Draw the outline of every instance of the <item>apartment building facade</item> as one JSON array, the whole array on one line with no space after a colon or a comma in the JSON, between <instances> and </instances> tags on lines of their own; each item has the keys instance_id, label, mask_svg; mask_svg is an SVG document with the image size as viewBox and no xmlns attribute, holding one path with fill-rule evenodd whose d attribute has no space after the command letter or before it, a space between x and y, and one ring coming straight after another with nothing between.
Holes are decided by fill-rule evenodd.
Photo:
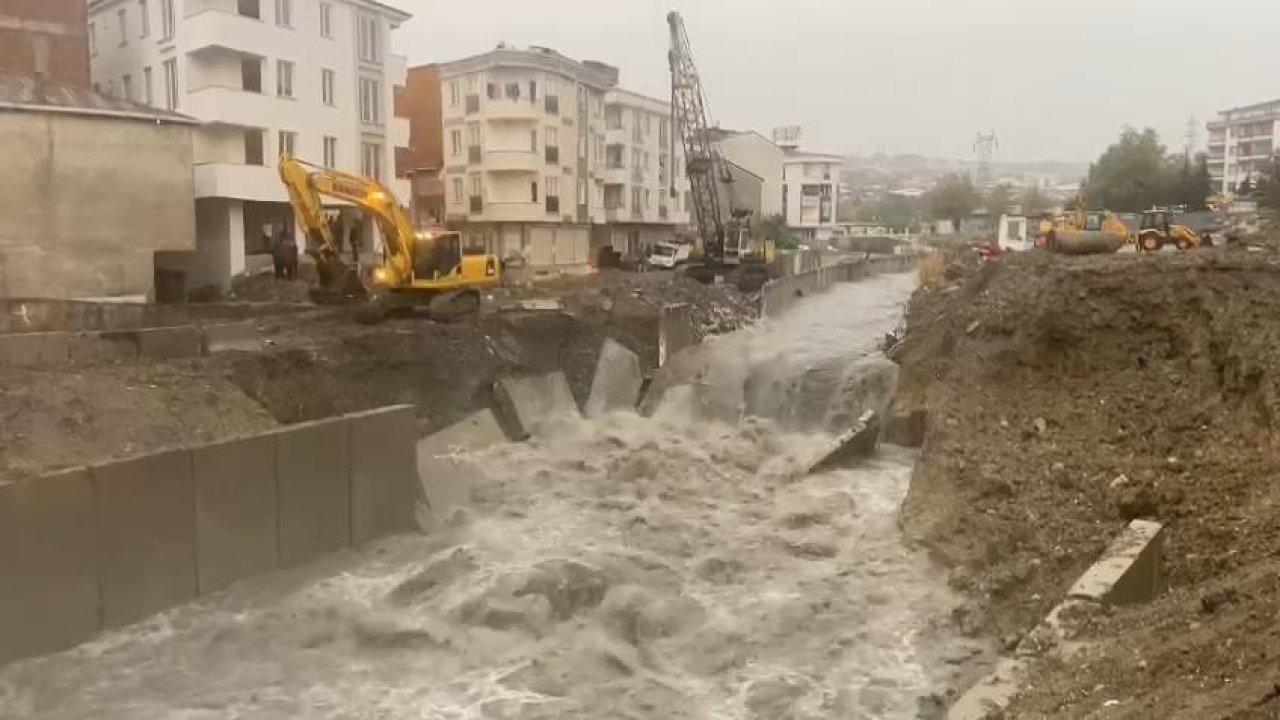
<instances>
[{"instance_id":1,"label":"apartment building facade","mask_svg":"<svg viewBox=\"0 0 1280 720\"><path fill-rule=\"evenodd\" d=\"M836 217L837 188L844 158L827 154L805 152L797 150L785 150L783 161L783 174L782 215L785 223L802 241L824 243L830 240L837 230Z\"/></svg>"},{"instance_id":2,"label":"apartment building facade","mask_svg":"<svg viewBox=\"0 0 1280 720\"><path fill-rule=\"evenodd\" d=\"M1215 190L1224 194L1233 192L1246 180L1255 182L1266 166L1277 154L1276 136L1280 126L1280 99L1219 112L1218 118L1207 123L1208 137L1208 166Z\"/></svg>"},{"instance_id":3,"label":"apartment building facade","mask_svg":"<svg viewBox=\"0 0 1280 720\"><path fill-rule=\"evenodd\" d=\"M442 91L445 214L447 223L462 230L467 245L483 246L507 258L520 258L535 272L586 272L589 267L592 225L606 222L604 206L605 94L617 81L617 70L603 63L575 61L547 48L501 48L438 66Z\"/></svg>"},{"instance_id":4,"label":"apartment building facade","mask_svg":"<svg viewBox=\"0 0 1280 720\"><path fill-rule=\"evenodd\" d=\"M385 181L400 198L408 197L408 184L394 179L395 147L408 145L408 123L393 115L393 86L404 83L406 60L389 52L390 33L411 15L380 0L88 0L92 83L103 93L191 116L203 122L193 137L197 248L192 255L171 257L172 269L186 273L188 288L215 286L226 289L231 278L245 270L247 253L263 252L272 228L291 228L301 251L306 249L275 167L277 156L286 152L317 163ZM363 223L361 238L365 252L374 250L378 239L371 223Z\"/></svg>"},{"instance_id":5,"label":"apartment building facade","mask_svg":"<svg viewBox=\"0 0 1280 720\"><path fill-rule=\"evenodd\" d=\"M604 202L607 224L605 231L610 245L625 257L642 257L658 242L673 242L687 234L690 218L690 195L688 179L684 171L683 151L673 134L669 101L663 101L614 87L607 94L605 100L605 145Z\"/></svg>"},{"instance_id":6,"label":"apartment building facade","mask_svg":"<svg viewBox=\"0 0 1280 720\"><path fill-rule=\"evenodd\" d=\"M22 76L39 76L53 83L88 88L90 83L86 11L86 4L82 0L42 1L0 0L0 71Z\"/></svg>"}]
</instances>

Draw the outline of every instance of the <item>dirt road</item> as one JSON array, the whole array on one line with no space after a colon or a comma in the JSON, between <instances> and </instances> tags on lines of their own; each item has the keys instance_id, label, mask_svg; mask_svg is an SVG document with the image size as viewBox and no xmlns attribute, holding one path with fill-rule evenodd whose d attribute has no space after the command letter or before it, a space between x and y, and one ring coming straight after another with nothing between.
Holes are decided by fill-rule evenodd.
<instances>
[{"instance_id":1,"label":"dirt road","mask_svg":"<svg viewBox=\"0 0 1280 720\"><path fill-rule=\"evenodd\" d=\"M955 619L968 633L1015 641L1044 615L1129 518L1151 518L1167 523L1170 592L1149 607L1120 609L1095 617L1082 639L1091 642L1078 666L1044 666L1010 716L1171 718L1274 717L1280 712L1280 557L1280 443L1275 432L1280 416L1280 267L1276 255L1223 251L1196 253L1069 258L1039 254L1013 256L975 272L948 289L918 294L909 315L899 405L923 408L928 412L928 436L904 510L904 525L951 568L950 584L970 599Z\"/></svg>"}]
</instances>

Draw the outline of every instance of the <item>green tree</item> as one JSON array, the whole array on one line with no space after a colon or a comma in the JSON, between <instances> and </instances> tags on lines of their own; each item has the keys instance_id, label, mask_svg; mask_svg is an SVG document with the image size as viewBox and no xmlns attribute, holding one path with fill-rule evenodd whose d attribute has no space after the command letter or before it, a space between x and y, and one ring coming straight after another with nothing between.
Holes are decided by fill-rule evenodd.
<instances>
[{"instance_id":1,"label":"green tree","mask_svg":"<svg viewBox=\"0 0 1280 720\"><path fill-rule=\"evenodd\" d=\"M1020 199L1021 210L1023 215L1028 216L1034 216L1039 215L1045 212L1049 209L1049 202L1037 188L1033 186L1024 191Z\"/></svg>"},{"instance_id":2,"label":"green tree","mask_svg":"<svg viewBox=\"0 0 1280 720\"><path fill-rule=\"evenodd\" d=\"M916 199L899 195L889 194L869 203L865 203L859 207L855 215L857 220L865 222L872 222L886 225L894 229L907 230L917 225L920 219L920 203Z\"/></svg>"},{"instance_id":3,"label":"green tree","mask_svg":"<svg viewBox=\"0 0 1280 720\"><path fill-rule=\"evenodd\" d=\"M1280 158L1275 158L1263 168L1257 180L1254 195L1260 206L1274 210L1280 211Z\"/></svg>"},{"instance_id":4,"label":"green tree","mask_svg":"<svg viewBox=\"0 0 1280 720\"><path fill-rule=\"evenodd\" d=\"M1168 185L1167 198L1162 204L1181 205L1192 211L1203 209L1207 204L1207 199L1212 193L1212 185L1207 163L1207 156L1201 152L1193 161L1185 156L1171 158L1167 164Z\"/></svg>"},{"instance_id":5,"label":"green tree","mask_svg":"<svg viewBox=\"0 0 1280 720\"><path fill-rule=\"evenodd\" d=\"M777 249L793 249L797 247L797 243L787 227L783 215L773 215L755 219L752 223L751 232L753 237L766 242L771 242Z\"/></svg>"},{"instance_id":6,"label":"green tree","mask_svg":"<svg viewBox=\"0 0 1280 720\"><path fill-rule=\"evenodd\" d=\"M1099 207L1117 211L1141 211L1165 201L1168 188L1164 147L1153 129L1148 128L1140 132L1131 127L1126 127L1117 142L1112 145L1090 166L1084 190L1085 202L1092 207Z\"/></svg>"},{"instance_id":7,"label":"green tree","mask_svg":"<svg viewBox=\"0 0 1280 720\"><path fill-rule=\"evenodd\" d=\"M931 216L936 219L947 219L951 221L955 230L959 231L961 219L971 215L980 201L979 193L967 174L960 173L943 176L925 196L926 205Z\"/></svg>"},{"instance_id":8,"label":"green tree","mask_svg":"<svg viewBox=\"0 0 1280 720\"><path fill-rule=\"evenodd\" d=\"M998 219L999 215L1008 214L1014 205L1013 194L1013 188L1008 184L1003 183L992 186L988 191L984 203L988 213L993 219Z\"/></svg>"}]
</instances>

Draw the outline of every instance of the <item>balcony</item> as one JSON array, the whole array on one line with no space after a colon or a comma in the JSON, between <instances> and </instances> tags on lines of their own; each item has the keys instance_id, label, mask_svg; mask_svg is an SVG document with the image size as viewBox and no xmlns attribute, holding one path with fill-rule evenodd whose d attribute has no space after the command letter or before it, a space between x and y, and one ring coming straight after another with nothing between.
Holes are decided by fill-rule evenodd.
<instances>
[{"instance_id":1,"label":"balcony","mask_svg":"<svg viewBox=\"0 0 1280 720\"><path fill-rule=\"evenodd\" d=\"M482 151L480 145L470 145L468 148L468 164L480 164L482 161Z\"/></svg>"},{"instance_id":2,"label":"balcony","mask_svg":"<svg viewBox=\"0 0 1280 720\"><path fill-rule=\"evenodd\" d=\"M544 198L545 202L545 208L547 213L560 213L560 208L559 197L557 196L548 195Z\"/></svg>"},{"instance_id":3,"label":"balcony","mask_svg":"<svg viewBox=\"0 0 1280 720\"><path fill-rule=\"evenodd\" d=\"M480 108L480 99L478 94L468 94L465 99L465 111L467 115L478 113Z\"/></svg>"},{"instance_id":4,"label":"balcony","mask_svg":"<svg viewBox=\"0 0 1280 720\"><path fill-rule=\"evenodd\" d=\"M484 204L482 196L476 195L469 196L469 212L472 214L481 214L484 210Z\"/></svg>"},{"instance_id":5,"label":"balcony","mask_svg":"<svg viewBox=\"0 0 1280 720\"><path fill-rule=\"evenodd\" d=\"M483 166L486 171L493 172L537 172L543 167L537 152L525 150L491 150L483 151Z\"/></svg>"},{"instance_id":6,"label":"balcony","mask_svg":"<svg viewBox=\"0 0 1280 720\"><path fill-rule=\"evenodd\" d=\"M188 93L183 99L181 111L208 123L228 125L250 128L265 128L269 122L283 123L286 119L281 117L282 111L296 108L296 102L290 109L282 106L288 102L266 94L219 86L210 86Z\"/></svg>"},{"instance_id":7,"label":"balcony","mask_svg":"<svg viewBox=\"0 0 1280 720\"><path fill-rule=\"evenodd\" d=\"M629 134L627 130L621 126L617 128L610 128L606 129L605 138L606 145L615 145L620 146L629 144Z\"/></svg>"},{"instance_id":8,"label":"balcony","mask_svg":"<svg viewBox=\"0 0 1280 720\"><path fill-rule=\"evenodd\" d=\"M623 166L608 166L604 171L603 176L603 180L606 185L625 185L627 182L627 169Z\"/></svg>"},{"instance_id":9,"label":"balcony","mask_svg":"<svg viewBox=\"0 0 1280 720\"><path fill-rule=\"evenodd\" d=\"M535 121L542 119L542 114L538 105L526 99L490 98L486 104L485 119L492 121L506 121L510 120Z\"/></svg>"},{"instance_id":10,"label":"balcony","mask_svg":"<svg viewBox=\"0 0 1280 720\"><path fill-rule=\"evenodd\" d=\"M669 208L664 205L660 205L658 209L658 215L659 219L665 221L669 219L670 215Z\"/></svg>"},{"instance_id":11,"label":"balcony","mask_svg":"<svg viewBox=\"0 0 1280 720\"><path fill-rule=\"evenodd\" d=\"M620 206L614 206L606 208L606 222L621 222L625 220L625 215L626 211L624 207Z\"/></svg>"},{"instance_id":12,"label":"balcony","mask_svg":"<svg viewBox=\"0 0 1280 720\"><path fill-rule=\"evenodd\" d=\"M559 150L558 146L545 146L545 163L548 165L559 165Z\"/></svg>"},{"instance_id":13,"label":"balcony","mask_svg":"<svg viewBox=\"0 0 1280 720\"><path fill-rule=\"evenodd\" d=\"M559 108L558 96L549 95L544 97L543 104L545 113L554 115L558 115L560 111Z\"/></svg>"},{"instance_id":14,"label":"balcony","mask_svg":"<svg viewBox=\"0 0 1280 720\"><path fill-rule=\"evenodd\" d=\"M221 50L261 57L270 57L281 45L281 31L273 25L262 20L218 10L204 10L184 18L181 28L188 54L196 54L213 50Z\"/></svg>"},{"instance_id":15,"label":"balcony","mask_svg":"<svg viewBox=\"0 0 1280 720\"><path fill-rule=\"evenodd\" d=\"M195 198L230 198L244 200L270 202L288 202L288 197L276 169L268 166L227 163L196 164L193 169Z\"/></svg>"}]
</instances>

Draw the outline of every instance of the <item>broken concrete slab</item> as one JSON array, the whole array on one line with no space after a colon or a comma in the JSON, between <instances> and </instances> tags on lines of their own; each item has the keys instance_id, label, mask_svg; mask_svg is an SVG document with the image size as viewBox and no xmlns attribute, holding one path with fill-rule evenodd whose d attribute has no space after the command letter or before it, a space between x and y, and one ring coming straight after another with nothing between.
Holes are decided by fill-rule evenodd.
<instances>
[{"instance_id":1,"label":"broken concrete slab","mask_svg":"<svg viewBox=\"0 0 1280 720\"><path fill-rule=\"evenodd\" d=\"M204 342L200 328L193 326L178 326L174 327L146 328L137 331L139 352L142 357L157 359L175 359L201 356Z\"/></svg>"},{"instance_id":2,"label":"broken concrete slab","mask_svg":"<svg viewBox=\"0 0 1280 720\"><path fill-rule=\"evenodd\" d=\"M557 371L545 375L502 379L495 384L495 408L513 435L513 439L523 439L536 435L554 423L569 418L580 417L580 412L563 372Z\"/></svg>"},{"instance_id":3,"label":"broken concrete slab","mask_svg":"<svg viewBox=\"0 0 1280 720\"><path fill-rule=\"evenodd\" d=\"M354 546L389 535L418 530L415 511L422 498L416 463L417 422L414 405L398 405L346 415L351 473L351 535Z\"/></svg>"},{"instance_id":4,"label":"broken concrete slab","mask_svg":"<svg viewBox=\"0 0 1280 720\"><path fill-rule=\"evenodd\" d=\"M879 435L879 416L873 409L863 412L853 427L843 433L835 440L830 449L810 465L808 472L812 473L846 466L860 459L874 455Z\"/></svg>"},{"instance_id":5,"label":"broken concrete slab","mask_svg":"<svg viewBox=\"0 0 1280 720\"><path fill-rule=\"evenodd\" d=\"M229 351L256 352L263 350L265 344L255 322L251 321L206 325L202 326L203 340L203 350L206 354Z\"/></svg>"},{"instance_id":6,"label":"broken concrete slab","mask_svg":"<svg viewBox=\"0 0 1280 720\"><path fill-rule=\"evenodd\" d=\"M1068 597L1109 604L1137 604L1151 601L1163 590L1165 582L1163 568L1163 525L1157 522L1134 519L1117 537L1101 558L1080 577L1068 592Z\"/></svg>"},{"instance_id":7,"label":"broken concrete slab","mask_svg":"<svg viewBox=\"0 0 1280 720\"><path fill-rule=\"evenodd\" d=\"M64 650L91 637L99 628L99 591L97 565L98 545L94 520L94 499L88 470L81 468L0 484L0 664L21 657Z\"/></svg>"},{"instance_id":8,"label":"broken concrete slab","mask_svg":"<svg viewBox=\"0 0 1280 720\"><path fill-rule=\"evenodd\" d=\"M197 574L199 592L203 594L223 588L240 579L279 568L279 541L275 460L275 439L270 435L243 438L192 448L196 499Z\"/></svg>"},{"instance_id":9,"label":"broken concrete slab","mask_svg":"<svg viewBox=\"0 0 1280 720\"><path fill-rule=\"evenodd\" d=\"M350 546L351 542L350 479L350 458L347 422L344 418L334 418L286 427L274 433L279 510L280 558L282 567L289 567Z\"/></svg>"},{"instance_id":10,"label":"broken concrete slab","mask_svg":"<svg viewBox=\"0 0 1280 720\"><path fill-rule=\"evenodd\" d=\"M90 467L96 504L103 625L109 628L131 623L195 597L197 590L195 531L195 504L191 450L158 453Z\"/></svg>"},{"instance_id":11,"label":"broken concrete slab","mask_svg":"<svg viewBox=\"0 0 1280 720\"><path fill-rule=\"evenodd\" d=\"M643 379L638 355L610 338L606 338L602 346L584 413L588 417L595 417L607 412L619 410L635 410Z\"/></svg>"},{"instance_id":12,"label":"broken concrete slab","mask_svg":"<svg viewBox=\"0 0 1280 720\"><path fill-rule=\"evenodd\" d=\"M464 457L460 453L485 449L508 440L491 411L485 409L418 441L416 448L416 461L418 474L432 522L442 523L447 521L456 508L467 506L470 499L470 490L476 478L482 471L476 463Z\"/></svg>"},{"instance_id":13,"label":"broken concrete slab","mask_svg":"<svg viewBox=\"0 0 1280 720\"><path fill-rule=\"evenodd\" d=\"M688 303L672 303L663 305L659 315L658 367L665 366L670 358L686 348L702 342L702 333L693 317L693 306Z\"/></svg>"}]
</instances>

